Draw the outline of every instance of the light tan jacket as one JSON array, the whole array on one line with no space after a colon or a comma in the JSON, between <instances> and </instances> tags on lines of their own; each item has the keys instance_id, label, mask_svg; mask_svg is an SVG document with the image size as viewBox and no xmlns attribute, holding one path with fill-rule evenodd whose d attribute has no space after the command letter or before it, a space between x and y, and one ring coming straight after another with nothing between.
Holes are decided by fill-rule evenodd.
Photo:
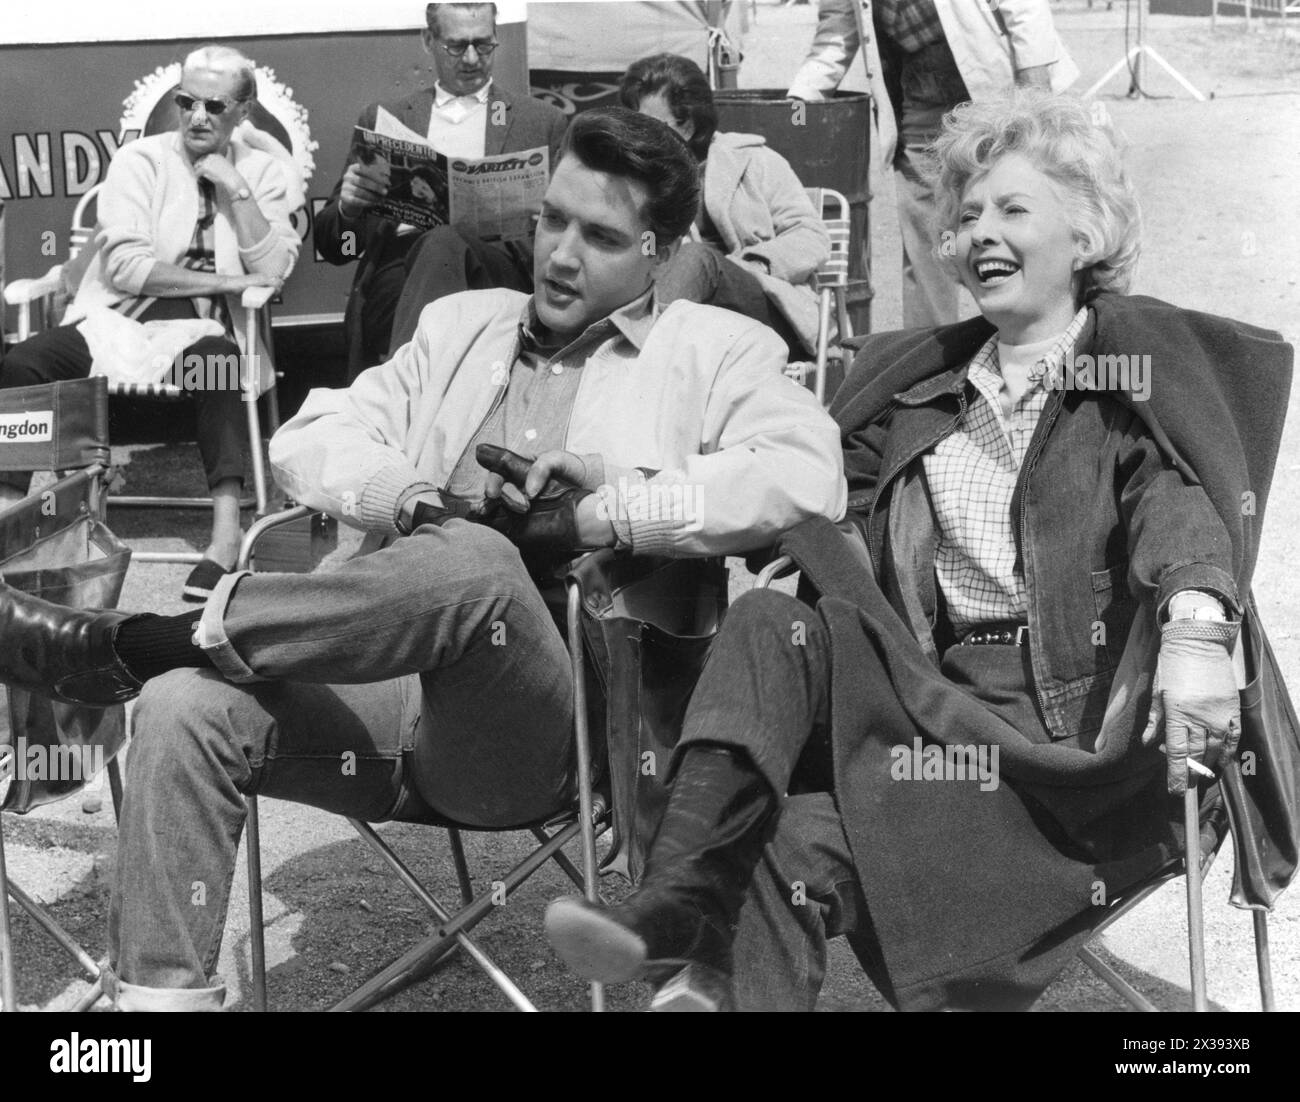
<instances>
[{"instance_id":1,"label":"light tan jacket","mask_svg":"<svg viewBox=\"0 0 1300 1102\"><path fill-rule=\"evenodd\" d=\"M785 344L765 325L728 310L678 300L658 315L639 347L621 331L599 342L580 364L581 378L564 439L565 450L602 455L620 530L630 530L633 552L685 556L741 553L769 545L778 533L813 515L839 519L846 501L838 427L810 393L784 376ZM313 389L299 413L272 438L269 455L278 480L296 500L374 533L392 534L399 504L416 487L443 487L482 422L502 397L517 350L519 324L529 296L496 288L449 295L425 307L414 338L385 363L363 372L348 389Z\"/></svg>"}]
</instances>

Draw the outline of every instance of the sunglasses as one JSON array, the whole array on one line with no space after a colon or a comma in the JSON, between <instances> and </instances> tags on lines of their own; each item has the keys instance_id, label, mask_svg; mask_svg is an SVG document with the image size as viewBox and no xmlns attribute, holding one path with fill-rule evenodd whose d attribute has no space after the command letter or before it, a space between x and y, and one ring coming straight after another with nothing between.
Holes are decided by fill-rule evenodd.
<instances>
[{"instance_id":1,"label":"sunglasses","mask_svg":"<svg viewBox=\"0 0 1300 1102\"><path fill-rule=\"evenodd\" d=\"M207 114L211 116L219 116L231 107L237 106L239 101L232 102L222 99L199 99L182 92L176 92L173 97L175 103L182 112L188 113L194 110L197 104L202 104Z\"/></svg>"}]
</instances>

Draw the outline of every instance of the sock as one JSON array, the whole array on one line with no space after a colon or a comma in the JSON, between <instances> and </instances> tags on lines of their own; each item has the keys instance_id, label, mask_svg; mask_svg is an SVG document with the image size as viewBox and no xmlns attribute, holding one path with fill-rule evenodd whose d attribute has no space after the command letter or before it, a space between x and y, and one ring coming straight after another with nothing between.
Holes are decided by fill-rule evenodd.
<instances>
[{"instance_id":1,"label":"sock","mask_svg":"<svg viewBox=\"0 0 1300 1102\"><path fill-rule=\"evenodd\" d=\"M203 614L203 608L171 616L142 614L123 621L118 627L114 639L114 649L131 674L142 682L176 668L205 668L213 665L206 653L192 643L193 628Z\"/></svg>"}]
</instances>

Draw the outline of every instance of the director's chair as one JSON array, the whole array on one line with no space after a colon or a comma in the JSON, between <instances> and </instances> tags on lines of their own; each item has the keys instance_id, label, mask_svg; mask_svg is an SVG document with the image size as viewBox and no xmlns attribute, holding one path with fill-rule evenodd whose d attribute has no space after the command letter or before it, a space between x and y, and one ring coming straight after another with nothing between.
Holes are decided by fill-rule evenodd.
<instances>
[{"instance_id":1,"label":"director's chair","mask_svg":"<svg viewBox=\"0 0 1300 1102\"><path fill-rule=\"evenodd\" d=\"M79 607L112 607L116 602L131 553L104 525L103 506L108 467L107 387L102 377L0 391L0 411L6 425L29 425L26 433L0 434L0 470L48 469L72 472L0 513L0 579L12 587L54 602ZM97 748L105 761L115 814L120 806L121 782L116 755L125 740L124 707L100 709L64 705L0 685L0 750L8 750L7 786L0 801L0 812L24 814L37 807L75 795L90 778L85 776L36 779L19 778L14 749L27 743L48 748ZM99 966L42 906L7 876L2 818L0 814L0 1003L7 1012L18 1009L15 957L8 901L10 897L82 970L93 985L75 1009L89 1009L102 995Z\"/></svg>"},{"instance_id":2,"label":"director's chair","mask_svg":"<svg viewBox=\"0 0 1300 1102\"><path fill-rule=\"evenodd\" d=\"M1232 905L1251 910L1262 1010L1275 1010L1266 916L1294 876L1297 866L1293 825L1294 789L1300 757L1300 726L1284 692L1275 696L1270 687L1281 682L1276 663L1262 630L1253 598L1248 598L1234 660L1241 692L1243 734L1237 757L1217 765L1229 825L1202 820L1200 794L1197 784L1189 785L1183 803L1184 852L1138 884L1109 900L1099 920L1090 924L1091 936L1078 952L1079 959L1137 1011L1156 1012L1158 1008L1101 957L1092 946L1104 931L1180 874L1186 877L1189 972L1194 1011L1207 1012L1202 883L1224 839L1231 833L1234 843L1235 872ZM778 555L759 571L754 588L766 588L799 569L791 555ZM1243 782L1239 755L1250 752L1274 771L1248 792Z\"/></svg>"},{"instance_id":3,"label":"director's chair","mask_svg":"<svg viewBox=\"0 0 1300 1102\"><path fill-rule=\"evenodd\" d=\"M542 591L568 642L575 693L574 733L578 794L575 804L548 820L523 826L540 844L496 881L508 896L552 860L593 903L601 870L637 876L647 827L666 801L666 791L638 769L648 746L668 757L688 699L726 607L727 581L724 563L717 560L638 558L605 550L588 554L569 570L562 592ZM500 903L500 893L475 893L461 835L466 829L501 834L435 817L414 821L446 830L461 897L459 910L443 906L369 823L349 817L348 822L438 923L434 932L386 966L332 1008L336 1011L366 1010L425 976L452 951L460 948L520 1011L536 1011L531 1000L470 934ZM260 833L256 795L246 798L250 923L250 954L255 1009L267 1009ZM246 533L238 569L256 569L258 542L279 526L301 522L311 511L301 506L260 520ZM596 837L612 829L612 844L601 869L597 868ZM581 868L576 867L563 850L576 839L580 842ZM604 1009L603 985L591 984L592 1010Z\"/></svg>"}]
</instances>

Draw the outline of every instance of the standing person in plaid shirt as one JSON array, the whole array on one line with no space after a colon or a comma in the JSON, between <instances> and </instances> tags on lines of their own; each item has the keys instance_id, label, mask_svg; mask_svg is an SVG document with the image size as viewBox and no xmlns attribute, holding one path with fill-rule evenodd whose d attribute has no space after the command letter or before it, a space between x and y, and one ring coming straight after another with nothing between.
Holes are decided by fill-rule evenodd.
<instances>
[{"instance_id":1,"label":"standing person in plaid shirt","mask_svg":"<svg viewBox=\"0 0 1300 1102\"><path fill-rule=\"evenodd\" d=\"M957 326L871 335L831 407L841 429L849 491L848 525L809 520L781 538L816 606L769 588L746 594L732 606L687 710L669 800L638 891L609 911L572 898L552 903L546 926L558 953L588 979L662 982L654 1004L664 1008L814 1009L825 970L827 939L844 935L882 994L901 1009L1022 1009L1030 1006L1120 895L1148 878L1182 848L1181 798L1203 768L1231 755L1242 730L1232 652L1258 549L1257 502L1266 499L1287 408L1293 352L1275 332L1125 294L1139 250L1139 212L1111 136L1079 101L1031 89L955 110L936 146L941 223L955 234L954 268L983 314ZM1225 830L1217 782L1202 789L1202 833Z\"/></svg>"},{"instance_id":2,"label":"standing person in plaid shirt","mask_svg":"<svg viewBox=\"0 0 1300 1102\"><path fill-rule=\"evenodd\" d=\"M944 114L962 102L1001 95L1014 85L1065 90L1079 74L1055 31L1048 0L874 0L865 16L870 32L866 47L879 126L881 164L893 163L903 249L903 323L906 328L954 323L958 315L957 287L939 256L935 198L925 172L925 149L938 136ZM815 39L787 94L814 103L833 93L847 73L860 44L858 0L821 0Z\"/></svg>"},{"instance_id":3,"label":"standing person in plaid shirt","mask_svg":"<svg viewBox=\"0 0 1300 1102\"><path fill-rule=\"evenodd\" d=\"M290 217L303 198L288 159L259 148L275 140L241 127L257 94L253 62L229 47L207 46L186 57L175 98L180 122L176 131L140 138L124 146L114 157L97 200L98 225L89 262L63 324L32 337L9 352L0 371L0 387L17 387L88 376L96 356L93 331L80 326L95 309L108 308L139 322L216 322L178 357L172 379L194 393L199 449L213 501L213 526L205 557L186 580L184 599L205 601L213 586L235 564L241 537L239 502L243 479L244 410L238 385L246 362L232 330L231 305L248 286L279 286L294 267L300 241ZM21 499L27 492L30 474L0 474L0 509ZM193 364L211 365L218 370L191 371ZM236 374L223 365L239 364Z\"/></svg>"}]
</instances>

